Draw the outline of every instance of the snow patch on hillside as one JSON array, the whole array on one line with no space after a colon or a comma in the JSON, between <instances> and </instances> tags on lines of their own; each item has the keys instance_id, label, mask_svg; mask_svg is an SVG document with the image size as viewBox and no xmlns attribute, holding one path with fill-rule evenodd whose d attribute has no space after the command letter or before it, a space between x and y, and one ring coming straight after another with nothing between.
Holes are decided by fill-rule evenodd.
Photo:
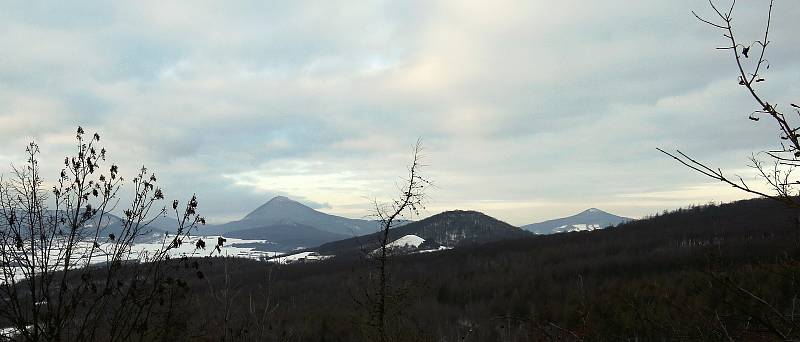
<instances>
[{"instance_id":1,"label":"snow patch on hillside","mask_svg":"<svg viewBox=\"0 0 800 342\"><path fill-rule=\"evenodd\" d=\"M565 225L558 227L553 230L555 232L573 232L586 231L590 231L604 228L600 225L596 224L571 224L569 225Z\"/></svg>"},{"instance_id":2,"label":"snow patch on hillside","mask_svg":"<svg viewBox=\"0 0 800 342\"><path fill-rule=\"evenodd\" d=\"M170 258L218 256L246 258L256 260L263 260L280 254L281 253L256 250L253 244L270 244L265 240L249 240L233 238L227 238L218 251L214 248L221 236L214 235L204 236L189 236L183 237L179 246L169 249L166 253ZM84 241L76 243L70 259L71 267L78 268L106 263L112 260L117 241L100 241L95 248L92 241ZM159 235L150 237L149 242L133 244L122 256L126 260L146 262L151 261L153 256L165 250L172 241L175 235ZM14 264L0 266L0 284L9 283L12 277L16 282L25 278L25 272ZM64 257L63 251L58 244L50 252L49 258L50 272L59 267L63 267ZM201 238L205 243L205 248L200 248L197 243ZM21 250L15 253L23 253ZM249 244L246 248L244 244ZM5 330L0 330L1 334Z\"/></svg>"},{"instance_id":3,"label":"snow patch on hillside","mask_svg":"<svg viewBox=\"0 0 800 342\"><path fill-rule=\"evenodd\" d=\"M421 245L425 242L425 239L413 234L409 234L397 239L394 241L387 244L386 247L387 251L398 252L406 252L410 250L415 250ZM373 249L372 254L380 254L382 249L378 248L374 250Z\"/></svg>"},{"instance_id":4,"label":"snow patch on hillside","mask_svg":"<svg viewBox=\"0 0 800 342\"><path fill-rule=\"evenodd\" d=\"M438 248L434 249L419 250L419 251L413 253L418 254L426 253L435 252L453 249L453 247L439 246Z\"/></svg>"},{"instance_id":5,"label":"snow patch on hillside","mask_svg":"<svg viewBox=\"0 0 800 342\"><path fill-rule=\"evenodd\" d=\"M387 243L387 248L400 248L411 247L416 248L426 241L417 235L406 235L402 237L388 244Z\"/></svg>"},{"instance_id":6,"label":"snow patch on hillside","mask_svg":"<svg viewBox=\"0 0 800 342\"><path fill-rule=\"evenodd\" d=\"M299 253L277 257L267 260L270 262L281 264L287 264L299 262L308 262L319 261L327 259L333 257L333 256L320 255L319 253L315 252L302 252Z\"/></svg>"}]
</instances>

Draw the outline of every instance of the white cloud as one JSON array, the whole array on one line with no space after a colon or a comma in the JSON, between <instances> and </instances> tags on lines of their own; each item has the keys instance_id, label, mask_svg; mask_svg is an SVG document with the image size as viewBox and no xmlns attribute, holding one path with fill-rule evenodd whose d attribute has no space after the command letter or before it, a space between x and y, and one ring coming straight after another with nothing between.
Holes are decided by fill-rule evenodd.
<instances>
[{"instance_id":1,"label":"white cloud","mask_svg":"<svg viewBox=\"0 0 800 342\"><path fill-rule=\"evenodd\" d=\"M704 188L706 181L656 152L655 147L682 148L717 166L735 169L744 164L749 153L773 146L774 130L763 120L757 125L745 119L753 105L736 82L729 56L712 48L721 42L718 33L694 20L689 11L706 9L704 1L512 1L453 1L206 2L139 2L8 6L0 6L0 126L3 161L18 158L27 138L42 142L47 160L59 160L77 124L99 131L123 170L135 170L144 161L158 171L165 187L182 196L197 191L216 218L235 218L279 192L330 205L326 210L358 217L368 213L370 197L388 198L409 157L409 145L422 136L426 141L430 176L437 182L428 213L455 208L481 209L517 224L556 216L590 206L613 209L631 217L699 201L736 198L735 194ZM782 104L797 93L798 50L791 37L800 29L798 8L779 4L774 19L770 75L764 89ZM748 1L737 15L744 27L757 26L763 18L763 3ZM668 198L633 200L627 194L669 194Z\"/></svg>"}]
</instances>

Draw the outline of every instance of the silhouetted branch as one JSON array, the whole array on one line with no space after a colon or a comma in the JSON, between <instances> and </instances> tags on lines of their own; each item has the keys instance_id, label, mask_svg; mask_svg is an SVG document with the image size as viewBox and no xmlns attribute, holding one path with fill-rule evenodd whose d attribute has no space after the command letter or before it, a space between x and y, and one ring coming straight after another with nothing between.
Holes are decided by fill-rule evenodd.
<instances>
[{"instance_id":1,"label":"silhouetted branch","mask_svg":"<svg viewBox=\"0 0 800 342\"><path fill-rule=\"evenodd\" d=\"M374 209L374 217L382 224L378 236L378 248L372 251L364 251L368 257L375 260L377 268L377 293L372 296L366 293L367 302L373 306L374 313L371 324L377 329L377 339L382 342L387 341L387 325L389 300L393 297L390 287L388 262L390 257L389 240L390 230L395 227L399 219L403 218L406 211L412 215L418 215L420 210L424 208L424 202L426 198L426 190L433 184L421 174L425 166L422 162L423 156L423 148L421 139L418 139L412 150L412 160L406 178L402 178L402 183L398 187L398 196L389 204L382 204L377 201L373 201Z\"/></svg>"},{"instance_id":2,"label":"silhouetted branch","mask_svg":"<svg viewBox=\"0 0 800 342\"><path fill-rule=\"evenodd\" d=\"M798 194L794 186L800 183L791 179L793 167L800 166L800 143L798 132L800 128L791 124L784 114L779 111L776 106L765 100L757 91L755 85L766 81L760 74L763 68L769 69L769 65L765 57L768 46L774 1L770 1L762 39L747 45L739 44L733 29L733 12L735 8L736 2L732 1L730 6L726 11L722 11L713 0L708 1L716 16L714 20L702 17L692 10L692 14L700 21L716 29L720 29L730 45L717 49L730 50L735 61L740 85L746 88L748 93L760 107L751 113L747 118L758 122L760 114L766 114L776 123L781 133L779 137L781 141L779 150L767 151L765 155L775 160L772 172L766 172L761 162L752 157L753 167L757 170L760 177L774 190L775 194L753 189L738 176L736 181L725 176L720 169L714 169L690 157L679 150L675 154L667 152L659 148L659 151L671 157L687 167L709 178L728 184L737 189L760 196L773 199L799 207L800 203L795 200ZM747 71L743 60L751 58L753 46L759 48L758 58L753 67L751 73ZM782 141L789 141L788 146Z\"/></svg>"}]
</instances>

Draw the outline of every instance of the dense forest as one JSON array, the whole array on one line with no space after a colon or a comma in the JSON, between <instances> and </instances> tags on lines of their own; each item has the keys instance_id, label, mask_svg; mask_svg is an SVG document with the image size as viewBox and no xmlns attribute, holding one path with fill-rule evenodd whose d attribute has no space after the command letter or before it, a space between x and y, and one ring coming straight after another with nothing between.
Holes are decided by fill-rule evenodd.
<instances>
[{"instance_id":1,"label":"dense forest","mask_svg":"<svg viewBox=\"0 0 800 342\"><path fill-rule=\"evenodd\" d=\"M395 257L390 266L392 284L390 334L392 341L659 340L765 340L797 338L795 308L798 295L798 218L796 212L769 200L758 199L719 205L696 206L665 213L602 230L527 237L430 253ZM372 269L366 259L351 255L316 263L281 265L237 259L216 258L173 260L169 271L179 286L191 289L159 303L170 316L161 321L162 327L145 327L151 332L142 332L147 339L207 341L230 340L335 341L370 340L369 308L365 303Z\"/></svg>"}]
</instances>

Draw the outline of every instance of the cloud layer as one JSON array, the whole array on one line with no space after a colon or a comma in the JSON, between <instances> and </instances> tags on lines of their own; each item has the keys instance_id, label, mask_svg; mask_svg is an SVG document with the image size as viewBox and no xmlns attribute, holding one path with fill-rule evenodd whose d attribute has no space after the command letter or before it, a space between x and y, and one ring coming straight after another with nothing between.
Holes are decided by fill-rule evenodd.
<instances>
[{"instance_id":1,"label":"cloud layer","mask_svg":"<svg viewBox=\"0 0 800 342\"><path fill-rule=\"evenodd\" d=\"M137 1L0 5L0 161L18 161L26 140L39 140L48 160L58 161L65 152L76 124L101 133L112 156L130 173L144 163L157 170L166 189L177 197L197 192L208 218L216 222L237 218L276 194L288 194L326 211L356 217L367 215L371 198L390 199L410 157L410 146L419 136L425 140L429 176L437 182L426 214L454 208L481 210L519 225L596 206L634 217L682 205L740 198L740 194L715 185L657 153L655 147L681 148L712 164L748 176L745 166L749 152L767 149L775 144L775 131L765 119L756 124L746 119L754 106L737 84L731 58L713 48L723 43L720 33L694 20L691 10L709 14L705 1L686 0L655 2L627 0L602 1L442 1L357 1L293 2L229 1L217 3ZM800 31L800 9L787 2L776 3L769 71L764 89L778 103L786 103L798 94L800 62L794 33ZM757 40L767 1L743 3L736 13L742 36Z\"/></svg>"}]
</instances>

